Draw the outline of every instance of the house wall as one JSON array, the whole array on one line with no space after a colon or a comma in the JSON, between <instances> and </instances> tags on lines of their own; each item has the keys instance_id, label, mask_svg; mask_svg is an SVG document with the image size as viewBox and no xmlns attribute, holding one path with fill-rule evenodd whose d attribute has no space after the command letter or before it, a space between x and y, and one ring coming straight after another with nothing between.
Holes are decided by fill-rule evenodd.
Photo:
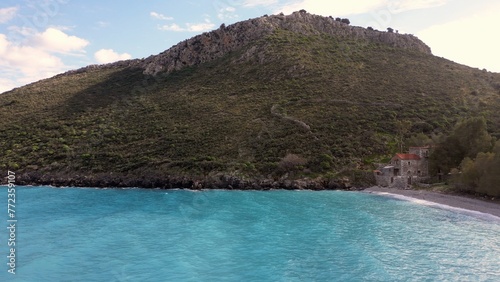
<instances>
[{"instance_id":1,"label":"house wall","mask_svg":"<svg viewBox=\"0 0 500 282\"><path fill-rule=\"evenodd\" d=\"M399 175L402 176L416 176L419 169L419 161L417 160L398 160L399 164Z\"/></svg>"},{"instance_id":2,"label":"house wall","mask_svg":"<svg viewBox=\"0 0 500 282\"><path fill-rule=\"evenodd\" d=\"M394 175L394 168L392 167L381 167L380 169L379 167L379 172L374 174L377 185L385 187L387 187L391 186L391 179Z\"/></svg>"},{"instance_id":3,"label":"house wall","mask_svg":"<svg viewBox=\"0 0 500 282\"><path fill-rule=\"evenodd\" d=\"M428 177L429 175L429 165L428 158L425 158L421 160L419 164L419 168L421 172L420 177Z\"/></svg>"},{"instance_id":4,"label":"house wall","mask_svg":"<svg viewBox=\"0 0 500 282\"><path fill-rule=\"evenodd\" d=\"M407 177L404 177L400 176L398 177L394 177L393 183L390 186L390 187L395 188L403 189L407 187L408 185L408 181Z\"/></svg>"},{"instance_id":5,"label":"house wall","mask_svg":"<svg viewBox=\"0 0 500 282\"><path fill-rule=\"evenodd\" d=\"M412 154L418 155L422 158L418 162L418 169L416 170L420 170L421 173L418 175L421 177L428 177L429 175L429 163L428 159L430 152L430 148L428 147L410 147L409 149L409 153Z\"/></svg>"},{"instance_id":6,"label":"house wall","mask_svg":"<svg viewBox=\"0 0 500 282\"><path fill-rule=\"evenodd\" d=\"M377 185L384 187L387 187L403 189L409 186L410 185L417 183L421 180L421 178L417 176L393 176L393 174L376 174L375 172L375 177ZM409 183L409 178L411 178L411 180Z\"/></svg>"},{"instance_id":7,"label":"house wall","mask_svg":"<svg viewBox=\"0 0 500 282\"><path fill-rule=\"evenodd\" d=\"M375 179L378 186L386 187L390 186L390 177L386 176L388 175L375 174Z\"/></svg>"}]
</instances>

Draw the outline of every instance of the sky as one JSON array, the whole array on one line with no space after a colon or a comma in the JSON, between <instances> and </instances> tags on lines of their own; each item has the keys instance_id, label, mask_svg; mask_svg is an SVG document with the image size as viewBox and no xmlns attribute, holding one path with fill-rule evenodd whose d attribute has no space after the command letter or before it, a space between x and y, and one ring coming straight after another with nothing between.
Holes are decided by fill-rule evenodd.
<instances>
[{"instance_id":1,"label":"sky","mask_svg":"<svg viewBox=\"0 0 500 282\"><path fill-rule=\"evenodd\" d=\"M0 5L0 93L59 73L93 64L103 64L125 59L144 58L159 53L184 40L204 32L216 29L223 23L227 25L267 14L290 13L303 9L310 13L350 19L351 25L385 30L388 26L402 33L414 34L432 48L433 54L465 65L500 73L500 40L498 36L500 25L500 1L492 0L340 0L319 1L313 0L162 0L1 0Z\"/></svg>"}]
</instances>

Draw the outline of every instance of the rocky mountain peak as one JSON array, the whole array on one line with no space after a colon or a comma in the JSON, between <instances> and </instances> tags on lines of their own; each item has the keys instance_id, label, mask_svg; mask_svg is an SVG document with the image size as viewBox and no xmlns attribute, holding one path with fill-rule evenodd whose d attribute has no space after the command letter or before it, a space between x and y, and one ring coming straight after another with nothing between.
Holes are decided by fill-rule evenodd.
<instances>
[{"instance_id":1,"label":"rocky mountain peak","mask_svg":"<svg viewBox=\"0 0 500 282\"><path fill-rule=\"evenodd\" d=\"M325 17L311 14L302 10L285 16L284 14L267 16L251 19L226 26L222 24L218 29L198 35L184 41L157 55L146 58L139 64L144 70L144 74L155 75L160 72L169 73L187 66L191 66L210 61L223 56L229 52L236 50L250 43L269 35L278 29L286 30L306 35L326 34L333 36L378 42L395 47L414 50L430 54L431 50L428 46L413 35L379 31L353 26L330 17Z\"/></svg>"}]
</instances>

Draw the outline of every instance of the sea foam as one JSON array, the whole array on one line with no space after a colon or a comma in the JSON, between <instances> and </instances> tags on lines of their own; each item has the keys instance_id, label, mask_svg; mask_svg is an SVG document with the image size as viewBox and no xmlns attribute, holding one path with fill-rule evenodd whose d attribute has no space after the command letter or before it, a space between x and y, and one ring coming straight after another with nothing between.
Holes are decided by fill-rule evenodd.
<instances>
[{"instance_id":1,"label":"sea foam","mask_svg":"<svg viewBox=\"0 0 500 282\"><path fill-rule=\"evenodd\" d=\"M433 202L428 200L420 199L409 196L402 195L386 192L368 192L371 194L389 197L394 198L400 200L411 202L415 204L451 211L475 217L481 219L490 221L494 221L500 223L500 217L491 214L473 210L457 207L439 203Z\"/></svg>"}]
</instances>

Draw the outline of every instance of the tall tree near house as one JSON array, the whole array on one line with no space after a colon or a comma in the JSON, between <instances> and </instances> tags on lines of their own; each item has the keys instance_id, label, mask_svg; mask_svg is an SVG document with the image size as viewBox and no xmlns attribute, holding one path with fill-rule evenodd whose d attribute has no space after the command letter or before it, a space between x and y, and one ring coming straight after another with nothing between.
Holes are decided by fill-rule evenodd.
<instances>
[{"instance_id":1,"label":"tall tree near house","mask_svg":"<svg viewBox=\"0 0 500 282\"><path fill-rule=\"evenodd\" d=\"M411 128L413 126L412 125L411 121L407 120L397 120L396 123L396 127L398 135L399 140L398 140L400 152L403 152L404 144L404 139L407 134Z\"/></svg>"},{"instance_id":2,"label":"tall tree near house","mask_svg":"<svg viewBox=\"0 0 500 282\"><path fill-rule=\"evenodd\" d=\"M487 131L486 120L482 117L476 117L459 121L450 134L440 142L430 158L430 171L434 174L440 171L447 174L453 168L457 168L465 157L473 159L481 152L489 152L492 148L492 138Z\"/></svg>"},{"instance_id":3,"label":"tall tree near house","mask_svg":"<svg viewBox=\"0 0 500 282\"><path fill-rule=\"evenodd\" d=\"M497 141L495 147L493 151L493 155L489 162L483 167L478 167L478 169L483 170L483 173L479 180L478 185L477 192L487 194L492 196L499 197L500 195L500 141Z\"/></svg>"},{"instance_id":4,"label":"tall tree near house","mask_svg":"<svg viewBox=\"0 0 500 282\"><path fill-rule=\"evenodd\" d=\"M474 160L468 157L464 158L460 165L460 170L453 170L452 175L452 181L455 187L460 190L473 192L478 190L480 181L483 177L487 169L492 162L494 155L493 153L484 153L480 152Z\"/></svg>"},{"instance_id":5,"label":"tall tree near house","mask_svg":"<svg viewBox=\"0 0 500 282\"><path fill-rule=\"evenodd\" d=\"M446 138L437 144L437 146L429 158L429 170L431 175L435 175L438 173L442 173L446 174L450 172L452 168L458 167L464 157L464 153L461 148L458 141L455 137L451 136L447 136Z\"/></svg>"},{"instance_id":6,"label":"tall tree near house","mask_svg":"<svg viewBox=\"0 0 500 282\"><path fill-rule=\"evenodd\" d=\"M422 147L424 146L433 144L433 140L423 133L419 133L417 134L412 136L406 140L407 145L411 147L411 146L418 147Z\"/></svg>"},{"instance_id":7,"label":"tall tree near house","mask_svg":"<svg viewBox=\"0 0 500 282\"><path fill-rule=\"evenodd\" d=\"M462 191L475 192L492 196L500 196L500 142L498 140L493 152L479 152L475 159L472 159L468 157L464 158L460 165L460 169L453 168L451 173L452 175L451 182L455 188Z\"/></svg>"},{"instance_id":8,"label":"tall tree near house","mask_svg":"<svg viewBox=\"0 0 500 282\"><path fill-rule=\"evenodd\" d=\"M458 123L453 132L453 135L457 138L462 150L465 154L464 157L468 157L472 158L476 157L478 153L482 152L486 152L492 149L492 138L487 131L487 127L486 120L483 116L479 118L471 118Z\"/></svg>"}]
</instances>

